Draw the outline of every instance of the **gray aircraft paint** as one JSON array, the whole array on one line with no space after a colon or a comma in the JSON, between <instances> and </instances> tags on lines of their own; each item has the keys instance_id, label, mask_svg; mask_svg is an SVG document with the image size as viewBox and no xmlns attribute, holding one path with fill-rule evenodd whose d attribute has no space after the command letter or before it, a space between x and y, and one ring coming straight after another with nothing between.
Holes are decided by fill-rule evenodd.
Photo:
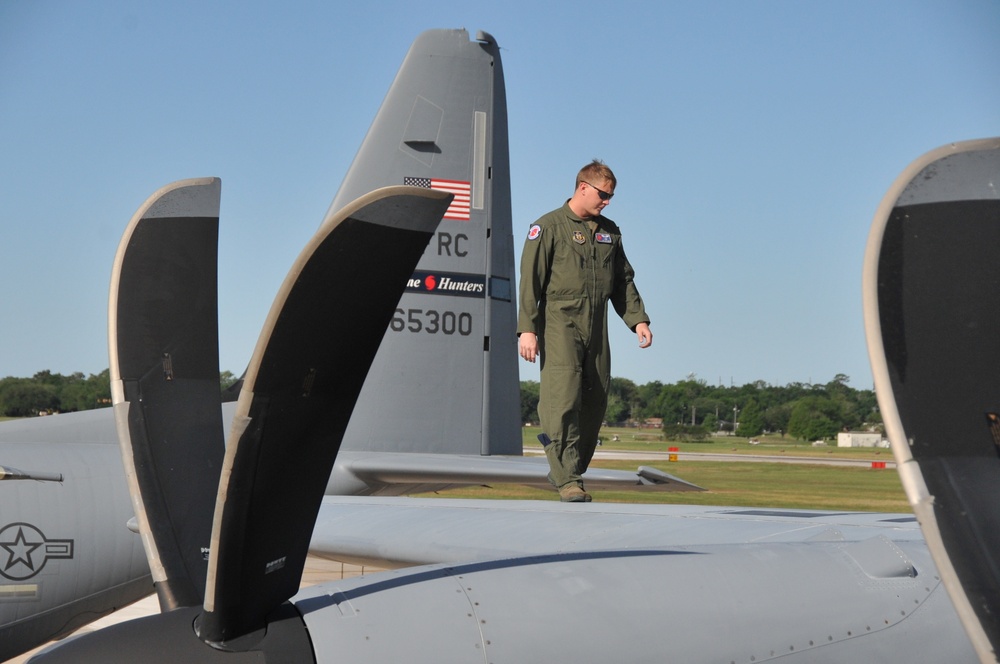
<instances>
[{"instance_id":1,"label":"gray aircraft paint","mask_svg":"<svg viewBox=\"0 0 1000 664\"><path fill-rule=\"evenodd\" d=\"M0 442L0 456L5 464L26 471L40 471L62 474L63 481L0 480L0 662L42 643L64 635L118 608L136 601L152 592L152 582L140 539L125 526L133 515L118 444L77 439L59 443Z\"/></svg>"},{"instance_id":2,"label":"gray aircraft paint","mask_svg":"<svg viewBox=\"0 0 1000 664\"><path fill-rule=\"evenodd\" d=\"M442 452L456 454L521 454L520 403L516 347L516 312L505 89L499 47L491 36L480 32L472 42L465 30L431 30L420 35L413 44L331 206L329 215L372 188L404 184L406 178L467 183L468 211L445 216L398 305L397 314L366 382L344 441L344 451L380 449L390 452ZM446 290L449 285L471 290Z\"/></svg>"},{"instance_id":3,"label":"gray aircraft paint","mask_svg":"<svg viewBox=\"0 0 1000 664\"><path fill-rule=\"evenodd\" d=\"M550 553L559 553L672 546L750 544L818 541L845 542L884 537L894 542L922 542L922 534L913 515L897 514L662 505L593 503L584 507L545 501L511 501L345 497L327 497L315 526L311 548L312 554L359 565L393 568L435 563L456 563ZM528 539L522 534L529 527L533 535ZM423 533L429 529L435 534L432 538Z\"/></svg>"},{"instance_id":4,"label":"gray aircraft paint","mask_svg":"<svg viewBox=\"0 0 1000 664\"><path fill-rule=\"evenodd\" d=\"M529 661L828 662L968 662L974 656L923 545L876 538L859 542L828 542L669 546L554 553L398 570L306 589L294 600L311 632L318 662L348 661L469 662Z\"/></svg>"},{"instance_id":5,"label":"gray aircraft paint","mask_svg":"<svg viewBox=\"0 0 1000 664\"><path fill-rule=\"evenodd\" d=\"M1000 638L1000 576L994 563L1000 543L997 505L1000 501L1000 421L991 428L988 414L1000 412L1000 354L997 340L1000 336L1000 262L997 258L1000 235L1000 138L950 144L920 157L903 172L883 200L873 222L865 258L864 295L866 333L879 404L908 498L920 520L928 543L957 608L982 661L995 661Z\"/></svg>"}]
</instances>

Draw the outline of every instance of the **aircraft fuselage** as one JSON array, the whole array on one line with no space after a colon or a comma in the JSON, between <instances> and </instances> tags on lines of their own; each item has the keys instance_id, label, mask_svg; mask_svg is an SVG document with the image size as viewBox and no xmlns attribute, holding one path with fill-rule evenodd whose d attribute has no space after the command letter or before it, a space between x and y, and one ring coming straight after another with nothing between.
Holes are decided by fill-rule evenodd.
<instances>
[{"instance_id":1,"label":"aircraft fuselage","mask_svg":"<svg viewBox=\"0 0 1000 664\"><path fill-rule=\"evenodd\" d=\"M31 442L0 442L0 458L6 466L28 471L63 474L63 481L0 480L0 661L62 635L154 591L140 537L127 527L132 511L117 444L82 441L51 443Z\"/></svg>"}]
</instances>

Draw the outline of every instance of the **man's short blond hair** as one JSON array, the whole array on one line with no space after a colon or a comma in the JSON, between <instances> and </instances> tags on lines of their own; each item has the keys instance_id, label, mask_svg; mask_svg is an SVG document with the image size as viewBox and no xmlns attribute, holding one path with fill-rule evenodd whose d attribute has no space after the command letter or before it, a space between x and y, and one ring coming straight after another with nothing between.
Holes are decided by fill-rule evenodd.
<instances>
[{"instance_id":1,"label":"man's short blond hair","mask_svg":"<svg viewBox=\"0 0 1000 664\"><path fill-rule=\"evenodd\" d=\"M598 159L595 159L580 170L577 176L576 181L575 188L578 188L581 182L586 182L594 186L594 182L601 183L606 180L611 182L613 187L617 187L617 181L615 176L611 169L602 161Z\"/></svg>"}]
</instances>

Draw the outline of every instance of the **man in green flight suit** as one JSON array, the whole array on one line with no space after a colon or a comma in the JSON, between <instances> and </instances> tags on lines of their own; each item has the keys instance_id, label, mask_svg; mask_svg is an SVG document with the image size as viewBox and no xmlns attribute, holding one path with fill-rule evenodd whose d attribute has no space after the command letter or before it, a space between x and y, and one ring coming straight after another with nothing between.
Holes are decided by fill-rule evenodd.
<instances>
[{"instance_id":1,"label":"man in green flight suit","mask_svg":"<svg viewBox=\"0 0 1000 664\"><path fill-rule=\"evenodd\" d=\"M563 502L590 502L581 479L593 456L605 413L610 379L610 350L608 340L607 305L609 299L618 314L637 335L641 349L651 346L652 336L643 303L633 280L635 274L625 255L618 226L601 214L614 194L617 179L605 163L595 160L579 171L573 196L560 208L542 216L530 227L521 258L518 331L520 356L531 363L541 358L540 399L538 409L550 468L549 479L558 489Z\"/></svg>"}]
</instances>

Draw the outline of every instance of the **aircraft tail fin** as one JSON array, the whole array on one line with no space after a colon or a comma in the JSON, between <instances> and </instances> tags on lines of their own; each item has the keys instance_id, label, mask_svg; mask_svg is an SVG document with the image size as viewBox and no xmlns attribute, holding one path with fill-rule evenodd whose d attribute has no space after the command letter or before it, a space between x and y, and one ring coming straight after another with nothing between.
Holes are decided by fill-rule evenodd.
<instances>
[{"instance_id":1,"label":"aircraft tail fin","mask_svg":"<svg viewBox=\"0 0 1000 664\"><path fill-rule=\"evenodd\" d=\"M521 454L520 405L516 344L516 315L505 87L499 48L492 36L481 32L472 41L466 30L430 30L419 35L409 50L331 206L328 217L353 200L379 187L409 184L452 192L456 197L407 284L361 394L344 439L344 450L478 455Z\"/></svg>"},{"instance_id":2,"label":"aircraft tail fin","mask_svg":"<svg viewBox=\"0 0 1000 664\"><path fill-rule=\"evenodd\" d=\"M1000 265L996 250L1000 243L1000 138L951 144L922 156L902 173L881 203L872 223L864 263L864 309L866 334L879 404L905 491L918 519L946 587L982 661L994 661L1000 649L1000 573L994 561L1000 546L1000 460L995 413L1000 412L1000 307Z\"/></svg>"},{"instance_id":3,"label":"aircraft tail fin","mask_svg":"<svg viewBox=\"0 0 1000 664\"><path fill-rule=\"evenodd\" d=\"M217 287L217 247L221 181L215 177L174 182L152 195L134 215L123 236L114 262L109 305L109 335L110 369L115 420L132 500L162 609L200 605L206 576L205 552L209 542L211 515L223 454L223 428L220 409Z\"/></svg>"}]
</instances>

